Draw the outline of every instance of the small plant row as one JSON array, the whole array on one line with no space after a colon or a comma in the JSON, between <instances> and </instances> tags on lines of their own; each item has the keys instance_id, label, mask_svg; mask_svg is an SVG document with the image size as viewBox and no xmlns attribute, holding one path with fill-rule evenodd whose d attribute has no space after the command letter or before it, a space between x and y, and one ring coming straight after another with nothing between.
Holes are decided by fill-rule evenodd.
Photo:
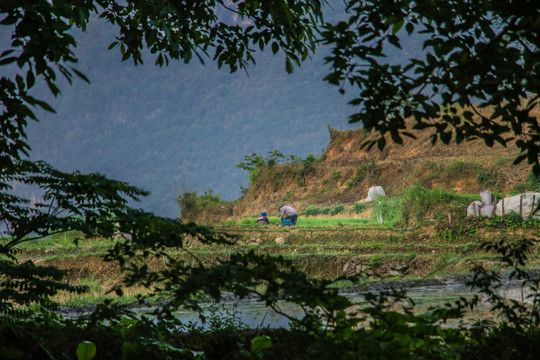
<instances>
[{"instance_id":1,"label":"small plant row","mask_svg":"<svg viewBox=\"0 0 540 360\"><path fill-rule=\"evenodd\" d=\"M344 204L338 203L332 207L330 206L324 206L320 207L312 205L309 206L304 209L301 214L306 216L329 215L333 215L331 216L337 215L341 213L354 211L356 213L360 213L372 205L368 203L355 202L352 208L346 208Z\"/></svg>"}]
</instances>

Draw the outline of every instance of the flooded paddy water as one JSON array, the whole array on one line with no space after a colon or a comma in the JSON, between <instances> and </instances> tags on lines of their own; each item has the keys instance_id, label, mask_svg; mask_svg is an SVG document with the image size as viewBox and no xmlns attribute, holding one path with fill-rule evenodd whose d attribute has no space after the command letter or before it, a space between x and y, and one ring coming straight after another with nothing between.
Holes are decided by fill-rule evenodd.
<instances>
[{"instance_id":1,"label":"flooded paddy water","mask_svg":"<svg viewBox=\"0 0 540 360\"><path fill-rule=\"evenodd\" d=\"M284 316L267 307L261 302L252 299L239 301L225 301L215 305L207 305L207 310L204 314L208 317L216 316L233 318L249 328L262 328L266 327L275 328L289 328L289 320ZM461 298L472 299L477 292L473 291L470 287L454 280L450 280L438 285L423 286L407 289L407 295L414 303L414 310L418 315L435 307L443 307L447 304L453 304ZM527 303L527 296L531 291L518 285L509 283L499 289L499 294L505 298ZM480 296L481 300L476 309L467 311L463 319L465 323L480 319L493 318L495 314L491 313L491 304ZM301 318L304 311L297 305L284 302L279 302L279 310L290 316ZM181 311L177 313L178 317L186 323L190 322L207 328L208 324L203 324L199 319L198 314L188 311ZM349 292L342 294L356 304L365 304L364 296L365 292ZM445 326L458 326L458 321L450 321Z\"/></svg>"}]
</instances>

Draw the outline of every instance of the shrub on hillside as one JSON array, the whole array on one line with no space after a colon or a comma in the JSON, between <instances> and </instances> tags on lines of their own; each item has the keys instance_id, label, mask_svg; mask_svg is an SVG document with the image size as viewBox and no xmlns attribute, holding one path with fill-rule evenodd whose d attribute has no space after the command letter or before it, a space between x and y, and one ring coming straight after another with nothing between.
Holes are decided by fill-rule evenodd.
<instances>
[{"instance_id":1,"label":"shrub on hillside","mask_svg":"<svg viewBox=\"0 0 540 360\"><path fill-rule=\"evenodd\" d=\"M365 163L361 165L356 168L354 177L353 177L346 182L346 188L349 189L357 186L364 180L369 178L371 179L377 177L376 166L376 162L374 157L367 157L365 155L363 159Z\"/></svg>"},{"instance_id":2,"label":"shrub on hillside","mask_svg":"<svg viewBox=\"0 0 540 360\"><path fill-rule=\"evenodd\" d=\"M197 191L191 192L186 192L178 196L177 201L181 208L180 218L185 219L188 221L192 222L201 216L203 212L211 210L219 206L226 204L227 202L222 200L219 194L214 194L213 190L209 189L202 195L197 195Z\"/></svg>"},{"instance_id":3,"label":"shrub on hillside","mask_svg":"<svg viewBox=\"0 0 540 360\"><path fill-rule=\"evenodd\" d=\"M370 206L369 204L365 203L355 202L353 208L356 213L359 213L363 211Z\"/></svg>"},{"instance_id":4,"label":"shrub on hillside","mask_svg":"<svg viewBox=\"0 0 540 360\"><path fill-rule=\"evenodd\" d=\"M477 180L479 184L482 184L486 186L494 186L497 180L497 174L492 171L486 170L482 170L477 173Z\"/></svg>"},{"instance_id":5,"label":"shrub on hillside","mask_svg":"<svg viewBox=\"0 0 540 360\"><path fill-rule=\"evenodd\" d=\"M480 164L476 162L460 160L458 159L453 159L448 165L445 170L445 174L446 176L454 178L462 176L465 174L472 174L482 168Z\"/></svg>"},{"instance_id":6,"label":"shrub on hillside","mask_svg":"<svg viewBox=\"0 0 540 360\"><path fill-rule=\"evenodd\" d=\"M327 215L332 214L333 216L332 212L336 211L336 208L328 207L329 206L323 207L319 207L312 205L309 206L305 208L303 212L304 215L312 216L321 215ZM340 204L336 205L337 206Z\"/></svg>"},{"instance_id":7,"label":"shrub on hillside","mask_svg":"<svg viewBox=\"0 0 540 360\"><path fill-rule=\"evenodd\" d=\"M321 214L326 215L327 215L331 214L332 208L327 206L328 207L325 207L321 208Z\"/></svg>"},{"instance_id":8,"label":"shrub on hillside","mask_svg":"<svg viewBox=\"0 0 540 360\"><path fill-rule=\"evenodd\" d=\"M527 178L527 182L526 187L527 185L527 190L530 191L540 192L540 175L538 176L537 176L531 171L530 173L529 171Z\"/></svg>"},{"instance_id":9,"label":"shrub on hillside","mask_svg":"<svg viewBox=\"0 0 540 360\"><path fill-rule=\"evenodd\" d=\"M321 209L320 208L316 206L311 205L305 208L303 212L304 215L313 216L317 215L321 213Z\"/></svg>"},{"instance_id":10,"label":"shrub on hillside","mask_svg":"<svg viewBox=\"0 0 540 360\"><path fill-rule=\"evenodd\" d=\"M345 206L341 204L337 204L334 208L326 206L327 207L319 207L311 205L307 207L306 208L303 212L304 215L312 216L321 215L327 215L331 214L334 215L333 211L334 212L337 211L336 214L343 211Z\"/></svg>"},{"instance_id":11,"label":"shrub on hillside","mask_svg":"<svg viewBox=\"0 0 540 360\"><path fill-rule=\"evenodd\" d=\"M335 207L331 210L330 214L332 215L336 215L344 211L345 209L345 208L344 204L339 203L334 206Z\"/></svg>"}]
</instances>

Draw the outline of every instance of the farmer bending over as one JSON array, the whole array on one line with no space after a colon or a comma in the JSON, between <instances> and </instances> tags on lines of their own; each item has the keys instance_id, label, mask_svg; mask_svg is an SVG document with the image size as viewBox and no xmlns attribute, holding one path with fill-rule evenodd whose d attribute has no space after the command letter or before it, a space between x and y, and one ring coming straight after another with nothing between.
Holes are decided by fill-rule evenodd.
<instances>
[{"instance_id":1,"label":"farmer bending over","mask_svg":"<svg viewBox=\"0 0 540 360\"><path fill-rule=\"evenodd\" d=\"M280 211L281 215L281 222L282 226L286 225L290 225L292 224L287 224L286 220L287 220L293 224L291 225L296 225L297 220L298 216L298 212L293 208L289 206L286 206L280 205L278 209Z\"/></svg>"},{"instance_id":2,"label":"farmer bending over","mask_svg":"<svg viewBox=\"0 0 540 360\"><path fill-rule=\"evenodd\" d=\"M259 224L269 224L269 221L267 217L267 213L266 212L262 212L260 217L257 219L256 223Z\"/></svg>"}]
</instances>

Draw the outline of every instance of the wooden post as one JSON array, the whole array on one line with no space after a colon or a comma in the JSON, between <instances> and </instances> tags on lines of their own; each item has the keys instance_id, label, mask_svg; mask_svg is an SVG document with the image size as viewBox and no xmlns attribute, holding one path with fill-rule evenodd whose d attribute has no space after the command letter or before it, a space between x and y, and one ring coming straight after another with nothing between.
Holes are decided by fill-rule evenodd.
<instances>
[{"instance_id":1,"label":"wooden post","mask_svg":"<svg viewBox=\"0 0 540 360\"><path fill-rule=\"evenodd\" d=\"M448 213L448 222L450 226L452 223L452 217L451 213Z\"/></svg>"},{"instance_id":2,"label":"wooden post","mask_svg":"<svg viewBox=\"0 0 540 360\"><path fill-rule=\"evenodd\" d=\"M505 215L504 202L505 198L503 193L502 195L502 201L501 199L502 203L502 217L506 216Z\"/></svg>"},{"instance_id":3,"label":"wooden post","mask_svg":"<svg viewBox=\"0 0 540 360\"><path fill-rule=\"evenodd\" d=\"M529 217L532 218L535 208L535 203L536 197L535 199L535 194L533 194L532 202L531 207L531 209Z\"/></svg>"},{"instance_id":4,"label":"wooden post","mask_svg":"<svg viewBox=\"0 0 540 360\"><path fill-rule=\"evenodd\" d=\"M521 193L520 196L520 216L523 216L522 206L523 204L523 197Z\"/></svg>"},{"instance_id":5,"label":"wooden post","mask_svg":"<svg viewBox=\"0 0 540 360\"><path fill-rule=\"evenodd\" d=\"M493 201L494 206L493 207L491 216L494 216L496 212L497 202L497 196L498 195L494 194L494 203Z\"/></svg>"}]
</instances>

